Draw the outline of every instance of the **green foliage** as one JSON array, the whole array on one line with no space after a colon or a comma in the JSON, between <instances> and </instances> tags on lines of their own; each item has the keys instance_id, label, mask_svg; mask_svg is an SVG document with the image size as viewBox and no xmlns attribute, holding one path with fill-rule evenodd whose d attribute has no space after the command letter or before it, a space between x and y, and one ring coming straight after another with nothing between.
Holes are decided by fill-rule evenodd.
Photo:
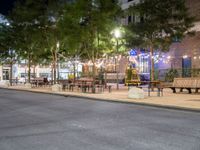
<instances>
[{"instance_id":1,"label":"green foliage","mask_svg":"<svg viewBox=\"0 0 200 150\"><path fill-rule=\"evenodd\" d=\"M16 36L16 34L12 27L5 24L0 24L0 63L3 64L9 64L17 60L13 59L16 57L16 50L14 53L13 51L15 47L16 41L15 34Z\"/></svg>"},{"instance_id":2,"label":"green foliage","mask_svg":"<svg viewBox=\"0 0 200 150\"><path fill-rule=\"evenodd\" d=\"M165 81L169 82L173 82L174 78L178 77L179 75L177 70L175 69L171 69L166 73L165 77Z\"/></svg>"},{"instance_id":3,"label":"green foliage","mask_svg":"<svg viewBox=\"0 0 200 150\"><path fill-rule=\"evenodd\" d=\"M132 33L127 38L128 46L133 47L138 47L150 50L150 55L153 56L155 49L163 51L169 50L169 47L175 38L181 40L193 25L195 19L192 17L190 17L187 9L185 5L185 0L164 0L166 1L160 0L143 0L129 8L128 13L133 15L140 19L133 23L129 24L128 29ZM154 80L154 60L151 56L151 80Z\"/></svg>"},{"instance_id":4,"label":"green foliage","mask_svg":"<svg viewBox=\"0 0 200 150\"><path fill-rule=\"evenodd\" d=\"M83 59L89 59L93 61L103 55L103 53L112 49L112 44L110 39L112 38L110 33L115 27L115 18L117 14L120 9L116 1L108 0L97 0L93 1L89 0L78 0L71 4L66 6L64 10L64 14L60 25L64 32L66 42L69 49L72 49L72 53L77 51Z\"/></svg>"},{"instance_id":5,"label":"green foliage","mask_svg":"<svg viewBox=\"0 0 200 150\"><path fill-rule=\"evenodd\" d=\"M129 13L139 17L140 21L139 22L131 23L128 27L128 29L134 33L130 36L134 40L130 39L129 42L130 46L141 46L144 48L149 48L150 45L152 45L154 49L167 50L168 50L170 45L176 37L176 39L182 39L189 28L193 27L194 18L188 15L188 11L185 5L185 0L164 0L166 1L160 0L144 0L139 3L130 7L129 12Z\"/></svg>"},{"instance_id":6,"label":"green foliage","mask_svg":"<svg viewBox=\"0 0 200 150\"><path fill-rule=\"evenodd\" d=\"M192 69L192 77L200 77L200 69Z\"/></svg>"}]
</instances>

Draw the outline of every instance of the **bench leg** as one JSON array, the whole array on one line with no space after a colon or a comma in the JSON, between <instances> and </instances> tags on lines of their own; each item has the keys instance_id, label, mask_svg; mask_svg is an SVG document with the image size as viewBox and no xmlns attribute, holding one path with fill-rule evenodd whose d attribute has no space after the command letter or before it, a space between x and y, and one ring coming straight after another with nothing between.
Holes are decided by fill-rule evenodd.
<instances>
[{"instance_id":1,"label":"bench leg","mask_svg":"<svg viewBox=\"0 0 200 150\"><path fill-rule=\"evenodd\" d=\"M180 88L180 92L183 92L183 88Z\"/></svg>"},{"instance_id":2,"label":"bench leg","mask_svg":"<svg viewBox=\"0 0 200 150\"><path fill-rule=\"evenodd\" d=\"M190 95L192 93L191 90L191 88L187 88L187 89Z\"/></svg>"},{"instance_id":3,"label":"bench leg","mask_svg":"<svg viewBox=\"0 0 200 150\"><path fill-rule=\"evenodd\" d=\"M195 91L195 93L198 93L198 90L200 89L196 88Z\"/></svg>"},{"instance_id":4,"label":"bench leg","mask_svg":"<svg viewBox=\"0 0 200 150\"><path fill-rule=\"evenodd\" d=\"M175 92L176 94L176 89L175 88L171 88L174 94Z\"/></svg>"}]
</instances>

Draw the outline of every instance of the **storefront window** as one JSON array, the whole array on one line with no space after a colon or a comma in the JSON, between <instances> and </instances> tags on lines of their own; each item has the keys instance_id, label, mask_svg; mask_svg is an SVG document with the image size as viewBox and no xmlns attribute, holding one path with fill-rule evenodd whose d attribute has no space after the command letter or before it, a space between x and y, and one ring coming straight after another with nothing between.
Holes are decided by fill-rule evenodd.
<instances>
[{"instance_id":1,"label":"storefront window","mask_svg":"<svg viewBox=\"0 0 200 150\"><path fill-rule=\"evenodd\" d=\"M3 80L9 80L9 69L3 69Z\"/></svg>"}]
</instances>

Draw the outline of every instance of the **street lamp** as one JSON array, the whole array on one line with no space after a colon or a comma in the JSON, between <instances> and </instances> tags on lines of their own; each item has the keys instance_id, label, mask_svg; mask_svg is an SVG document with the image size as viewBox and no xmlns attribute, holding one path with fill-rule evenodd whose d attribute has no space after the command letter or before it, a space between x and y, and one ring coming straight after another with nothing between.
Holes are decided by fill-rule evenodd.
<instances>
[{"instance_id":1,"label":"street lamp","mask_svg":"<svg viewBox=\"0 0 200 150\"><path fill-rule=\"evenodd\" d=\"M116 39L116 45L117 43L116 48L116 52L118 55L119 47L118 40L121 36L121 33L119 29L115 29L114 32L114 36ZM119 90L119 68L117 67L118 61L117 63L117 59L115 56L115 69L117 77L117 90Z\"/></svg>"}]
</instances>

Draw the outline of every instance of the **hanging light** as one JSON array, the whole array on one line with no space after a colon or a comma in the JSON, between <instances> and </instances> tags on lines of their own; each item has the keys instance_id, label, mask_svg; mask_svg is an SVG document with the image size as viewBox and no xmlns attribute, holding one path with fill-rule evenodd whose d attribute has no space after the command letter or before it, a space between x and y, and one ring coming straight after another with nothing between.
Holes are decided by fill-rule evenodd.
<instances>
[{"instance_id":1,"label":"hanging light","mask_svg":"<svg viewBox=\"0 0 200 150\"><path fill-rule=\"evenodd\" d=\"M183 58L184 59L188 58L188 56L186 55L184 55Z\"/></svg>"},{"instance_id":2,"label":"hanging light","mask_svg":"<svg viewBox=\"0 0 200 150\"><path fill-rule=\"evenodd\" d=\"M195 56L192 58L196 60L198 58Z\"/></svg>"},{"instance_id":3,"label":"hanging light","mask_svg":"<svg viewBox=\"0 0 200 150\"><path fill-rule=\"evenodd\" d=\"M167 59L171 59L171 56L168 56Z\"/></svg>"}]
</instances>

